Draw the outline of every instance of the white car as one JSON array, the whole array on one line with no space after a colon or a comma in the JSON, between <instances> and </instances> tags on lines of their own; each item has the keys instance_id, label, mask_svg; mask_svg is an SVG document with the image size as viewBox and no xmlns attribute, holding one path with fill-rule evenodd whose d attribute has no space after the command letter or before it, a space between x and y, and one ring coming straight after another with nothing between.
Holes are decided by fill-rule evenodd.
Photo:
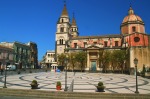
<instances>
[{"instance_id":1,"label":"white car","mask_svg":"<svg viewBox=\"0 0 150 99\"><path fill-rule=\"evenodd\" d=\"M6 69L9 70L16 70L16 66L14 65L8 65Z\"/></svg>"}]
</instances>

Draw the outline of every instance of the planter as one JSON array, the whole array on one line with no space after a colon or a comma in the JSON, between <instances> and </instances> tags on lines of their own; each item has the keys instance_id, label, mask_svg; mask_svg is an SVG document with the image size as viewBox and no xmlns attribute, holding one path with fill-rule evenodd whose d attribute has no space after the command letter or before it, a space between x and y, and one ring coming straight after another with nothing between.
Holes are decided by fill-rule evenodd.
<instances>
[{"instance_id":1,"label":"planter","mask_svg":"<svg viewBox=\"0 0 150 99\"><path fill-rule=\"evenodd\" d=\"M99 82L98 85L97 87L96 85L97 91L98 92L106 92L104 91L105 87L103 84L103 82Z\"/></svg>"},{"instance_id":2,"label":"planter","mask_svg":"<svg viewBox=\"0 0 150 99\"><path fill-rule=\"evenodd\" d=\"M56 86L56 90L61 90L61 86Z\"/></svg>"},{"instance_id":3,"label":"planter","mask_svg":"<svg viewBox=\"0 0 150 99\"><path fill-rule=\"evenodd\" d=\"M97 88L97 92L105 92L104 89L105 88Z\"/></svg>"},{"instance_id":4,"label":"planter","mask_svg":"<svg viewBox=\"0 0 150 99\"><path fill-rule=\"evenodd\" d=\"M36 85L30 84L31 85L31 89L39 89L38 86L39 84Z\"/></svg>"}]
</instances>

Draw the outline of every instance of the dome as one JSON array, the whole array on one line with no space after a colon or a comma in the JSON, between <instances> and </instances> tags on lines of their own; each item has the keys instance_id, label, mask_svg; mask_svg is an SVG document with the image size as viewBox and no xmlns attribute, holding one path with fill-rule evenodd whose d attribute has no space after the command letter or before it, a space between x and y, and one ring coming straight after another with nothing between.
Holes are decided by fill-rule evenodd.
<instances>
[{"instance_id":1,"label":"dome","mask_svg":"<svg viewBox=\"0 0 150 99\"><path fill-rule=\"evenodd\" d=\"M141 18L139 16L135 15L133 10L130 6L129 12L128 10L128 15L124 18L122 23L131 22L143 22Z\"/></svg>"}]
</instances>

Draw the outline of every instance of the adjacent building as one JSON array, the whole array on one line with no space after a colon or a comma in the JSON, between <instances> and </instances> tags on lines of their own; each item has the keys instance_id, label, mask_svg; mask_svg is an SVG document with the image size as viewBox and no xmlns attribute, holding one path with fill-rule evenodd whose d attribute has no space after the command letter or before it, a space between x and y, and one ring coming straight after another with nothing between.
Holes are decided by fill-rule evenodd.
<instances>
[{"instance_id":1,"label":"adjacent building","mask_svg":"<svg viewBox=\"0 0 150 99\"><path fill-rule=\"evenodd\" d=\"M46 68L51 68L52 71L56 69L57 68L57 64L55 60L55 51L53 50L48 50L43 57L42 64L43 67Z\"/></svg>"},{"instance_id":2,"label":"adjacent building","mask_svg":"<svg viewBox=\"0 0 150 99\"><path fill-rule=\"evenodd\" d=\"M34 69L38 68L38 51L37 44L33 42L30 42L27 44L30 48L30 61L32 68L36 68Z\"/></svg>"},{"instance_id":3,"label":"adjacent building","mask_svg":"<svg viewBox=\"0 0 150 99\"><path fill-rule=\"evenodd\" d=\"M28 44L20 43L22 42L18 42L14 41L16 42L1 42L0 45L3 46L4 46L12 50L13 52L13 57L12 55L13 61L12 65L16 65L16 69L20 69L33 68L38 64L37 61L37 45L34 43L29 42Z\"/></svg>"},{"instance_id":4,"label":"adjacent building","mask_svg":"<svg viewBox=\"0 0 150 99\"><path fill-rule=\"evenodd\" d=\"M14 54L14 50L11 48L4 46L0 45L0 69L4 69L6 65L9 65L14 64L14 59L13 61Z\"/></svg>"}]
</instances>

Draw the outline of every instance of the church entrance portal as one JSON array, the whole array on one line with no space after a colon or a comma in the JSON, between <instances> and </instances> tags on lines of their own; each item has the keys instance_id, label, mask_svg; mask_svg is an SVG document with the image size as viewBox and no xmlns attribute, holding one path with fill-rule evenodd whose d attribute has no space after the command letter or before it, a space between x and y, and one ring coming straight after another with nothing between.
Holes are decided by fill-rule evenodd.
<instances>
[{"instance_id":1,"label":"church entrance portal","mask_svg":"<svg viewBox=\"0 0 150 99\"><path fill-rule=\"evenodd\" d=\"M91 71L94 72L96 71L96 61L91 61Z\"/></svg>"}]
</instances>

